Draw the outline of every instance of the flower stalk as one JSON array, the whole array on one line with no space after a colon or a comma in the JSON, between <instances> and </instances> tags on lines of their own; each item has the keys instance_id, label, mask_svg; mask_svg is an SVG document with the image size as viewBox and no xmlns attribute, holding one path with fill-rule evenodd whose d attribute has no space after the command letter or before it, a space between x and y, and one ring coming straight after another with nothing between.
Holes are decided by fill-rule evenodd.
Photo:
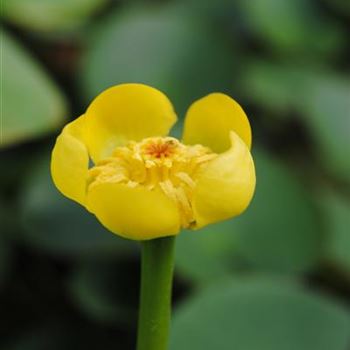
<instances>
[{"instance_id":1,"label":"flower stalk","mask_svg":"<svg viewBox=\"0 0 350 350\"><path fill-rule=\"evenodd\" d=\"M137 350L165 350L168 348L171 314L171 301L172 287L174 264L175 236L168 237L149 240L142 242L142 255L141 282L140 301L138 331L137 346Z\"/></svg>"}]
</instances>

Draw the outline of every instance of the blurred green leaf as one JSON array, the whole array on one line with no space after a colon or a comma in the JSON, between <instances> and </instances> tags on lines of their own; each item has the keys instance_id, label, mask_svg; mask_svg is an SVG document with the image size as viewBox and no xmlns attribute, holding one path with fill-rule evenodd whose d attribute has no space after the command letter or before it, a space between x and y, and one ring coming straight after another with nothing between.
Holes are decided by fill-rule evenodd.
<instances>
[{"instance_id":1,"label":"blurred green leaf","mask_svg":"<svg viewBox=\"0 0 350 350\"><path fill-rule=\"evenodd\" d=\"M138 82L148 84L160 89L168 95L178 110L182 114L192 101L210 92L230 89L235 58L223 37L220 33L216 33L209 24L198 19L181 7L154 6L150 8L134 8L114 13L96 30L84 63L81 77L82 87L86 92L86 96L90 99L109 86L127 82Z\"/></svg>"},{"instance_id":2,"label":"blurred green leaf","mask_svg":"<svg viewBox=\"0 0 350 350\"><path fill-rule=\"evenodd\" d=\"M199 7L198 4L198 0L176 0L177 4L180 4L185 7L187 11L194 11L200 16L205 16L211 19L219 19L223 17L232 10L232 0L218 0L214 1L210 0L201 0Z\"/></svg>"},{"instance_id":3,"label":"blurred green leaf","mask_svg":"<svg viewBox=\"0 0 350 350\"><path fill-rule=\"evenodd\" d=\"M322 15L314 2L307 0L254 0L246 1L242 0L239 2L243 17L257 38L270 45L274 49L291 55L298 56L302 54L306 57L312 55L332 54L339 51L342 47L346 39L341 27L337 23Z\"/></svg>"},{"instance_id":4,"label":"blurred green leaf","mask_svg":"<svg viewBox=\"0 0 350 350\"><path fill-rule=\"evenodd\" d=\"M176 264L178 271L182 276L198 283L204 283L223 278L233 271L234 266L242 264L260 270L289 273L304 272L315 267L321 257L321 246L324 238L321 229L321 224L317 219L317 212L308 194L299 181L290 171L287 167L261 150L254 152L257 175L257 186L256 193L251 204L243 215L228 221L209 226L199 231L184 231L178 236L176 252Z\"/></svg>"},{"instance_id":5,"label":"blurred green leaf","mask_svg":"<svg viewBox=\"0 0 350 350\"><path fill-rule=\"evenodd\" d=\"M284 118L288 115L290 111L295 111L298 107L300 99L303 98L305 92L301 84L302 75L304 72L297 66L293 65L255 59L251 60L246 63L246 68L242 77L242 87L246 98L259 106L275 112L278 117Z\"/></svg>"},{"instance_id":6,"label":"blurred green leaf","mask_svg":"<svg viewBox=\"0 0 350 350\"><path fill-rule=\"evenodd\" d=\"M293 64L267 62L255 60L247 64L246 74L244 76L243 88L247 98L263 107L276 112L278 116L285 117L292 111L297 111L309 130L314 142L318 148L318 155L321 162L334 174L350 181L350 158L348 154L350 147L350 120L349 116L350 110L350 86L349 79L338 75L325 69L309 66L301 66Z\"/></svg>"},{"instance_id":7,"label":"blurred green leaf","mask_svg":"<svg viewBox=\"0 0 350 350\"><path fill-rule=\"evenodd\" d=\"M319 148L319 158L328 168L330 172L350 181L350 159L349 155L350 143L350 84L349 79L332 74L321 74L310 77L306 82L305 95L302 110L305 114L305 121L308 125Z\"/></svg>"},{"instance_id":8,"label":"blurred green leaf","mask_svg":"<svg viewBox=\"0 0 350 350\"><path fill-rule=\"evenodd\" d=\"M1 13L3 17L17 25L22 26L31 30L42 31L46 32L68 30L75 28L85 23L89 17L95 13L106 4L108 0L25 0L3 0Z\"/></svg>"},{"instance_id":9,"label":"blurred green leaf","mask_svg":"<svg viewBox=\"0 0 350 350\"><path fill-rule=\"evenodd\" d=\"M299 272L311 270L318 262L321 254L321 244L323 237L316 210L306 190L299 181L287 167L261 150L255 148L254 154L257 176L257 183L256 192L250 205L245 213L232 221L238 235L237 240L237 254L247 263L257 268L283 272Z\"/></svg>"},{"instance_id":10,"label":"blurred green leaf","mask_svg":"<svg viewBox=\"0 0 350 350\"><path fill-rule=\"evenodd\" d=\"M63 121L66 111L66 102L59 90L42 69L25 51L16 41L1 29L2 59L2 73L1 77L2 91L2 121L1 146L16 143L42 135L56 129Z\"/></svg>"},{"instance_id":11,"label":"blurred green leaf","mask_svg":"<svg viewBox=\"0 0 350 350\"><path fill-rule=\"evenodd\" d=\"M132 273L130 266L121 261L119 264L94 261L80 263L72 273L69 280L69 289L73 300L85 314L94 320L105 322L118 323L124 325L134 325L137 321L137 311L139 291L133 287L138 284L139 273Z\"/></svg>"},{"instance_id":12,"label":"blurred green leaf","mask_svg":"<svg viewBox=\"0 0 350 350\"><path fill-rule=\"evenodd\" d=\"M104 229L97 219L84 208L62 196L54 186L51 179L49 169L49 157L46 156L34 167L33 172L29 178L23 192L21 221L24 230L22 238L30 245L38 248L53 254L68 256L74 256L82 254L106 256L124 256L136 252L136 243L121 238Z\"/></svg>"},{"instance_id":13,"label":"blurred green leaf","mask_svg":"<svg viewBox=\"0 0 350 350\"><path fill-rule=\"evenodd\" d=\"M198 231L193 231L185 230L178 236L176 246L176 269L183 277L199 283L205 283L222 278L231 272L233 264L233 258L235 253L237 236L233 229L232 221L226 221L224 222L206 227Z\"/></svg>"},{"instance_id":14,"label":"blurred green leaf","mask_svg":"<svg viewBox=\"0 0 350 350\"><path fill-rule=\"evenodd\" d=\"M337 304L330 300L304 290L282 280L265 280L261 278L248 278L215 285L211 288L191 298L176 311L173 324L170 350L181 349L201 350L205 349L226 350L325 350L346 350L350 340L350 318L348 313Z\"/></svg>"},{"instance_id":15,"label":"blurred green leaf","mask_svg":"<svg viewBox=\"0 0 350 350\"><path fill-rule=\"evenodd\" d=\"M323 195L322 200L321 198L324 211L323 214L328 235L327 237L326 246L328 257L331 261L336 262L350 271L350 202L346 197L330 192Z\"/></svg>"}]
</instances>

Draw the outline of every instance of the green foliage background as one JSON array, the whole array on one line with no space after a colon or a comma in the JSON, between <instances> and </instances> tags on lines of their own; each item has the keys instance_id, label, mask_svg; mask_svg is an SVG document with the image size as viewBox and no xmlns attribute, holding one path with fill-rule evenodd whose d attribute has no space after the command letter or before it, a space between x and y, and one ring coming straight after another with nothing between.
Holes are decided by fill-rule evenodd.
<instances>
[{"instance_id":1,"label":"green foliage background","mask_svg":"<svg viewBox=\"0 0 350 350\"><path fill-rule=\"evenodd\" d=\"M64 124L82 114L92 97L108 86L126 82L147 83L165 92L173 102L181 120L172 133L181 136L181 122L190 103L208 93L218 91L228 93L241 103L250 118L253 130L253 150L257 171L257 191L249 210L237 219L210 226L198 232L185 231L178 237L174 294L174 312L170 350L346 350L350 348L350 51L349 35L350 7L348 0L171 0L165 1L59 0L3 0L1 10L1 88L0 211L0 348L12 350L113 349L134 349L135 342L139 281L139 248L137 243L124 240L108 232L85 210L60 195L51 182L49 171L49 157L55 138Z\"/></svg>"}]
</instances>

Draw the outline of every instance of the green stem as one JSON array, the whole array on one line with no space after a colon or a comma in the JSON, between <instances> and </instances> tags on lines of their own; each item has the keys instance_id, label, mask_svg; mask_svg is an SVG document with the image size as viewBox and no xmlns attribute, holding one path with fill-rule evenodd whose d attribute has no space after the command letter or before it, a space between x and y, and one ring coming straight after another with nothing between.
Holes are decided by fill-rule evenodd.
<instances>
[{"instance_id":1,"label":"green stem","mask_svg":"<svg viewBox=\"0 0 350 350\"><path fill-rule=\"evenodd\" d=\"M141 285L140 302L138 332L137 346L137 350L166 350L168 346L171 312L171 297L174 261L175 236L162 238L142 242L142 254Z\"/></svg>"}]
</instances>

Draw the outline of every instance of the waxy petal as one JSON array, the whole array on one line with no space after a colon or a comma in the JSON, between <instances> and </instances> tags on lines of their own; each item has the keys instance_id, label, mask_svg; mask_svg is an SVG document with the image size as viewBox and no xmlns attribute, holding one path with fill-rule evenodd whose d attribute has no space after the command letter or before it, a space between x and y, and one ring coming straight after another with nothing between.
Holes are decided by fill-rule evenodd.
<instances>
[{"instance_id":1,"label":"waxy petal","mask_svg":"<svg viewBox=\"0 0 350 350\"><path fill-rule=\"evenodd\" d=\"M147 240L165 236L176 235L180 229L180 220L179 211L175 203L159 190L150 190L143 186L131 187L125 184L117 183L100 183L92 185L88 192L88 206L90 211L93 212L100 221L106 228L115 233L126 238L137 240Z\"/></svg>"},{"instance_id":2,"label":"waxy petal","mask_svg":"<svg viewBox=\"0 0 350 350\"><path fill-rule=\"evenodd\" d=\"M86 111L87 129L86 139L90 155L95 163L100 160L109 156L117 146L121 146L130 141L139 141L146 137L167 135L170 129L177 120L172 104L164 94L157 89L141 84L122 84L107 89L95 98Z\"/></svg>"},{"instance_id":3,"label":"waxy petal","mask_svg":"<svg viewBox=\"0 0 350 350\"><path fill-rule=\"evenodd\" d=\"M87 149L83 141L83 132L85 120L83 115L72 122L66 125L59 136L57 138L56 143L52 152L51 163L51 172L54 183L59 190L67 197L83 205L85 204L86 181L87 173L89 162L89 158Z\"/></svg>"},{"instance_id":4,"label":"waxy petal","mask_svg":"<svg viewBox=\"0 0 350 350\"><path fill-rule=\"evenodd\" d=\"M248 118L239 104L230 97L221 93L213 93L195 102L190 106L185 119L183 141L186 144L201 144L210 148L217 153L223 152L230 148L230 140L229 135L230 131L234 131L245 143L250 150L251 144L251 130Z\"/></svg>"},{"instance_id":5,"label":"waxy petal","mask_svg":"<svg viewBox=\"0 0 350 350\"><path fill-rule=\"evenodd\" d=\"M231 148L214 159L205 167L198 178L194 194L193 205L194 215L196 222L196 228L202 227L208 224L213 223L239 215L248 207L253 195L256 181L254 163L248 147L235 132L230 132Z\"/></svg>"}]
</instances>

